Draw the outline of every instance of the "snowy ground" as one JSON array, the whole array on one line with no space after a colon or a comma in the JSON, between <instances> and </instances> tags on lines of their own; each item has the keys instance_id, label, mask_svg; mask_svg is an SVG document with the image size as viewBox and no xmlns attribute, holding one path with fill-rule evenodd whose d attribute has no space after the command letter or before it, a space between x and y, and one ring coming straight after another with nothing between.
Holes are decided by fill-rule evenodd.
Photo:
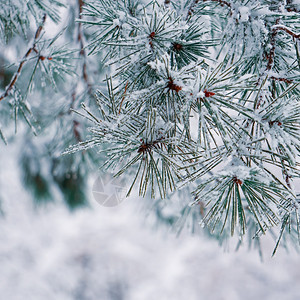
<instances>
[{"instance_id":1,"label":"snowy ground","mask_svg":"<svg viewBox=\"0 0 300 300\"><path fill-rule=\"evenodd\" d=\"M270 258L274 244L266 242L264 246L264 263L261 262L257 252L252 252L242 249L237 253L233 251L226 252L214 242L203 237L187 236L176 237L169 233L156 231L145 223L143 214L134 200L127 200L115 208L104 208L92 200L92 209L84 209L72 214L62 205L53 205L37 210L33 207L30 197L21 189L15 170L10 148L0 148L0 189L4 197L2 204L5 215L0 221L0 299L15 300L23 299L36 300L67 300L71 299L90 300L168 300L187 299L226 300L245 299L300 300L300 256L292 251L289 255L281 248L275 258Z\"/></svg>"}]
</instances>

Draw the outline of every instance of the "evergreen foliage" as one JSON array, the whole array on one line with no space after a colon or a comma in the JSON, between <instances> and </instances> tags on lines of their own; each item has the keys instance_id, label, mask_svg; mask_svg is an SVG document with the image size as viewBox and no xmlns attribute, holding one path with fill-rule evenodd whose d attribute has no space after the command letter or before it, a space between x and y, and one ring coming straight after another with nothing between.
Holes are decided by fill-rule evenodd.
<instances>
[{"instance_id":1,"label":"evergreen foliage","mask_svg":"<svg viewBox=\"0 0 300 300\"><path fill-rule=\"evenodd\" d=\"M4 80L11 76L11 82L3 84L0 98L2 126L7 127L12 116L16 127L20 117L39 138L33 139L23 127L25 152L21 156L26 185L34 187L37 198L50 198L53 188L59 189L68 205L73 208L86 202L84 194L88 172L92 166L100 166L118 176L130 178L128 196L137 191L140 196L150 198L159 219L182 230L185 225L201 223L215 237L221 241L226 237L236 235L242 240L245 233L259 246L259 237L269 231L278 230L275 250L289 239L300 245L299 210L299 150L300 109L299 102L300 57L299 50L299 1L239 0L183 0L179 1L145 0L80 0L72 3L36 1L5 1L0 17L0 31L3 37L3 47L10 49L14 42L24 37L18 50L22 52L22 59L9 68L1 69ZM57 35L49 37L45 28L48 16L61 27ZM64 23L59 16L62 9L69 14L69 24ZM163 207L173 207L174 215L165 217ZM6 144L5 131L0 126L0 136ZM29 27L35 21L37 30L33 34ZM24 44L30 45L24 52Z\"/></svg>"}]
</instances>

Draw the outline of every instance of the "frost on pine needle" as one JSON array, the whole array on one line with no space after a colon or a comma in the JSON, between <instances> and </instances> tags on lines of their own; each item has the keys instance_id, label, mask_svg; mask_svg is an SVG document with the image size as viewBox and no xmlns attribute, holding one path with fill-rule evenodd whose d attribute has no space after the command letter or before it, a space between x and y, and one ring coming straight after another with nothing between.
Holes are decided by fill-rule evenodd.
<instances>
[{"instance_id":1,"label":"frost on pine needle","mask_svg":"<svg viewBox=\"0 0 300 300\"><path fill-rule=\"evenodd\" d=\"M233 235L237 226L240 235L245 234L246 229L249 218L254 218L255 223L257 223L259 230L264 233L266 229L278 224L279 220L278 212L282 204L278 201L285 198L284 189L276 187L276 183L272 180L260 169L256 167L251 168L241 164L237 165L234 161L224 166L224 170L208 179L201 182L193 193L197 200L192 204L194 205L202 201L205 205L207 212L202 222L211 228L212 232L217 228L222 232L226 226L230 226L231 235Z\"/></svg>"}]
</instances>

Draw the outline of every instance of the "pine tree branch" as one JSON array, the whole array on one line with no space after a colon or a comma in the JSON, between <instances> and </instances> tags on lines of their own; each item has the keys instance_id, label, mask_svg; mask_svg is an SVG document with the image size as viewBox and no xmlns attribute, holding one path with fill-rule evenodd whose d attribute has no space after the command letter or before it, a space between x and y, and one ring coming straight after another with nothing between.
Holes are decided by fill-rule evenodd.
<instances>
[{"instance_id":1,"label":"pine tree branch","mask_svg":"<svg viewBox=\"0 0 300 300\"><path fill-rule=\"evenodd\" d=\"M272 69L275 55L276 41L276 37L278 33L280 30L284 31L296 39L299 39L300 35L293 32L288 28L282 25L278 25L278 24L280 20L279 17L276 21L276 23L272 28L271 40L270 43L272 47L268 56L267 55L268 61L268 63L266 69L268 71ZM274 81L273 82L272 96L275 97L275 80L283 81L287 83L291 83L292 82L288 80L283 78L278 78L272 77L270 78Z\"/></svg>"},{"instance_id":2,"label":"pine tree branch","mask_svg":"<svg viewBox=\"0 0 300 300\"><path fill-rule=\"evenodd\" d=\"M275 55L276 41L276 37L279 30L283 30L294 38L295 38L299 39L300 35L293 32L288 28L282 25L277 24L280 22L280 18L277 18L274 26L272 26L272 31L270 41L271 48L269 53L266 57L268 61L266 68L266 71L270 71L272 69ZM280 81L287 83L292 83L292 80L291 80L284 78L278 78L273 76L269 78L273 80L273 83L275 80ZM262 103L262 97L260 97L260 99L257 104L255 109L258 109ZM274 98L274 88L272 93ZM260 79L259 79L257 84L261 83L260 82Z\"/></svg>"},{"instance_id":3,"label":"pine tree branch","mask_svg":"<svg viewBox=\"0 0 300 300\"><path fill-rule=\"evenodd\" d=\"M0 97L0 101L2 100L9 95L11 91L15 85L17 81L20 76L22 69L24 65L28 59L29 56L32 52L33 51L38 54L38 52L36 48L37 41L43 29L46 19L46 14L44 14L41 25L38 28L35 34L33 44L31 48L29 48L19 65L19 66L10 83L5 90L5 91ZM43 56L39 56L38 58L39 60L43 60L46 58ZM50 60L51 60L51 58L47 58Z\"/></svg>"},{"instance_id":4,"label":"pine tree branch","mask_svg":"<svg viewBox=\"0 0 300 300\"><path fill-rule=\"evenodd\" d=\"M279 17L276 21L276 23L272 28L271 40L270 43L272 47L271 48L269 55L267 56L268 60L268 64L267 65L266 70L270 70L272 67L274 59L275 53L275 42L278 31L280 30L284 31L293 37L293 38L298 39L300 38L300 34L297 34L292 31L288 28L282 25L278 25L278 24L280 20Z\"/></svg>"}]
</instances>

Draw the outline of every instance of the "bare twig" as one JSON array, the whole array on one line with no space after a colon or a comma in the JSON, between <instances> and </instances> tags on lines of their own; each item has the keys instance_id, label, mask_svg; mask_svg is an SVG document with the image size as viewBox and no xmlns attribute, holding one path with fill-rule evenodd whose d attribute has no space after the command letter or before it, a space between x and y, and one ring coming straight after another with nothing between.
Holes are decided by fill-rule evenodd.
<instances>
[{"instance_id":1,"label":"bare twig","mask_svg":"<svg viewBox=\"0 0 300 300\"><path fill-rule=\"evenodd\" d=\"M46 19L46 14L44 14L41 25L38 28L35 34L33 43L32 47L28 49L22 60L19 65L19 66L12 79L10 83L6 88L4 93L0 96L0 101L2 100L9 95L11 91L15 85L21 73L21 71L29 56L32 52L33 51L38 54L38 52L36 48L37 41L43 29ZM43 60L46 58L43 56L39 56L38 58L39 60Z\"/></svg>"},{"instance_id":2,"label":"bare twig","mask_svg":"<svg viewBox=\"0 0 300 300\"><path fill-rule=\"evenodd\" d=\"M280 25L276 25L272 27L273 31L277 32L277 31L281 30L284 31L293 37L293 38L298 39L300 38L300 34L297 34L292 31L288 28L284 26Z\"/></svg>"},{"instance_id":3,"label":"bare twig","mask_svg":"<svg viewBox=\"0 0 300 300\"><path fill-rule=\"evenodd\" d=\"M299 12L299 10L295 7L293 7L293 5L292 0L286 0L287 7L288 6L290 6L285 9L289 12Z\"/></svg>"},{"instance_id":4,"label":"bare twig","mask_svg":"<svg viewBox=\"0 0 300 300\"><path fill-rule=\"evenodd\" d=\"M284 82L289 84L293 82L293 80L285 78L280 78L272 76L271 75L270 79L278 81Z\"/></svg>"},{"instance_id":5,"label":"bare twig","mask_svg":"<svg viewBox=\"0 0 300 300\"><path fill-rule=\"evenodd\" d=\"M81 136L79 131L78 128L80 125L80 123L78 121L74 120L73 121L73 133L77 142L82 142Z\"/></svg>"},{"instance_id":6,"label":"bare twig","mask_svg":"<svg viewBox=\"0 0 300 300\"><path fill-rule=\"evenodd\" d=\"M194 11L194 7L198 4L199 0L194 0L191 4L188 10L187 17L187 18L192 15Z\"/></svg>"},{"instance_id":7,"label":"bare twig","mask_svg":"<svg viewBox=\"0 0 300 300\"><path fill-rule=\"evenodd\" d=\"M271 49L269 55L267 55L268 63L266 69L267 70L271 70L271 67L272 69L275 53L275 42L276 36L278 31L276 30L272 30L271 38L270 42L271 46ZM280 18L276 19L276 24L277 26L280 20L281 19L278 19Z\"/></svg>"},{"instance_id":8,"label":"bare twig","mask_svg":"<svg viewBox=\"0 0 300 300\"><path fill-rule=\"evenodd\" d=\"M83 58L82 74L83 78L86 83L88 90L89 94L92 94L92 85L90 82L87 71L86 54L84 45L83 40L82 28L82 24L80 21L78 24L78 34L77 39L80 44L80 54ZM82 18L82 14L84 2L84 0L78 0L79 12L79 20L83 19Z\"/></svg>"},{"instance_id":9,"label":"bare twig","mask_svg":"<svg viewBox=\"0 0 300 300\"><path fill-rule=\"evenodd\" d=\"M86 54L83 39L82 27L82 23L78 21L78 30L77 41L79 42L80 46L80 55L83 59L82 71L82 75L83 79L86 84L88 92L91 96L92 94L93 96L92 85L89 80L89 77L87 71ZM77 121L73 119L73 133L75 138L77 142L81 142L81 136L79 131L78 128L81 124ZM78 0L79 17L78 17L80 21L82 18L82 13L84 4L84 0ZM76 100L76 92L74 89L74 91L71 96L72 96L72 100L69 113L70 111L70 114L73 108L74 108L74 104ZM86 152L82 152L83 155Z\"/></svg>"},{"instance_id":10,"label":"bare twig","mask_svg":"<svg viewBox=\"0 0 300 300\"><path fill-rule=\"evenodd\" d=\"M128 85L128 81L127 80L125 87L124 93L122 98L119 110L119 115L121 112L121 110L123 102L125 98L126 93Z\"/></svg>"},{"instance_id":11,"label":"bare twig","mask_svg":"<svg viewBox=\"0 0 300 300\"><path fill-rule=\"evenodd\" d=\"M271 48L269 54L266 55L267 60L268 60L266 68L266 71L270 71L272 69L274 61L276 44L276 39L277 33L281 30L287 33L293 37L294 38L299 39L300 35L295 33L288 28L282 25L279 25L280 18L277 18L274 26L272 26L271 36L270 41ZM289 84L293 81L285 78L280 78L272 76L270 78L273 82L273 87L272 96L275 97L275 90L274 85L275 87L275 81L281 81ZM260 99L258 102L256 106L257 110L259 108L262 102L262 98L260 95ZM259 78L258 83L259 84L260 83L260 79Z\"/></svg>"},{"instance_id":12,"label":"bare twig","mask_svg":"<svg viewBox=\"0 0 300 300\"><path fill-rule=\"evenodd\" d=\"M292 189L291 182L290 183L290 178L292 178L289 174L284 161L282 158L280 159L283 171L283 175L286 177L284 178L287 185L290 189ZM282 155L283 154L281 149L279 148L278 147L279 153Z\"/></svg>"},{"instance_id":13,"label":"bare twig","mask_svg":"<svg viewBox=\"0 0 300 300\"><path fill-rule=\"evenodd\" d=\"M231 4L229 2L222 0L203 0L203 2L209 1L213 2L217 2L222 6L228 6L226 7L231 8Z\"/></svg>"},{"instance_id":14,"label":"bare twig","mask_svg":"<svg viewBox=\"0 0 300 300\"><path fill-rule=\"evenodd\" d=\"M278 24L280 20L279 17L276 21L276 24L272 27L272 31L270 43L272 47L271 48L269 55L267 56L268 62L266 69L266 70L270 70L272 67L274 59L275 53L275 42L278 31L280 30L284 31L290 35L294 38L298 39L300 38L300 34L296 34L286 27Z\"/></svg>"}]
</instances>

